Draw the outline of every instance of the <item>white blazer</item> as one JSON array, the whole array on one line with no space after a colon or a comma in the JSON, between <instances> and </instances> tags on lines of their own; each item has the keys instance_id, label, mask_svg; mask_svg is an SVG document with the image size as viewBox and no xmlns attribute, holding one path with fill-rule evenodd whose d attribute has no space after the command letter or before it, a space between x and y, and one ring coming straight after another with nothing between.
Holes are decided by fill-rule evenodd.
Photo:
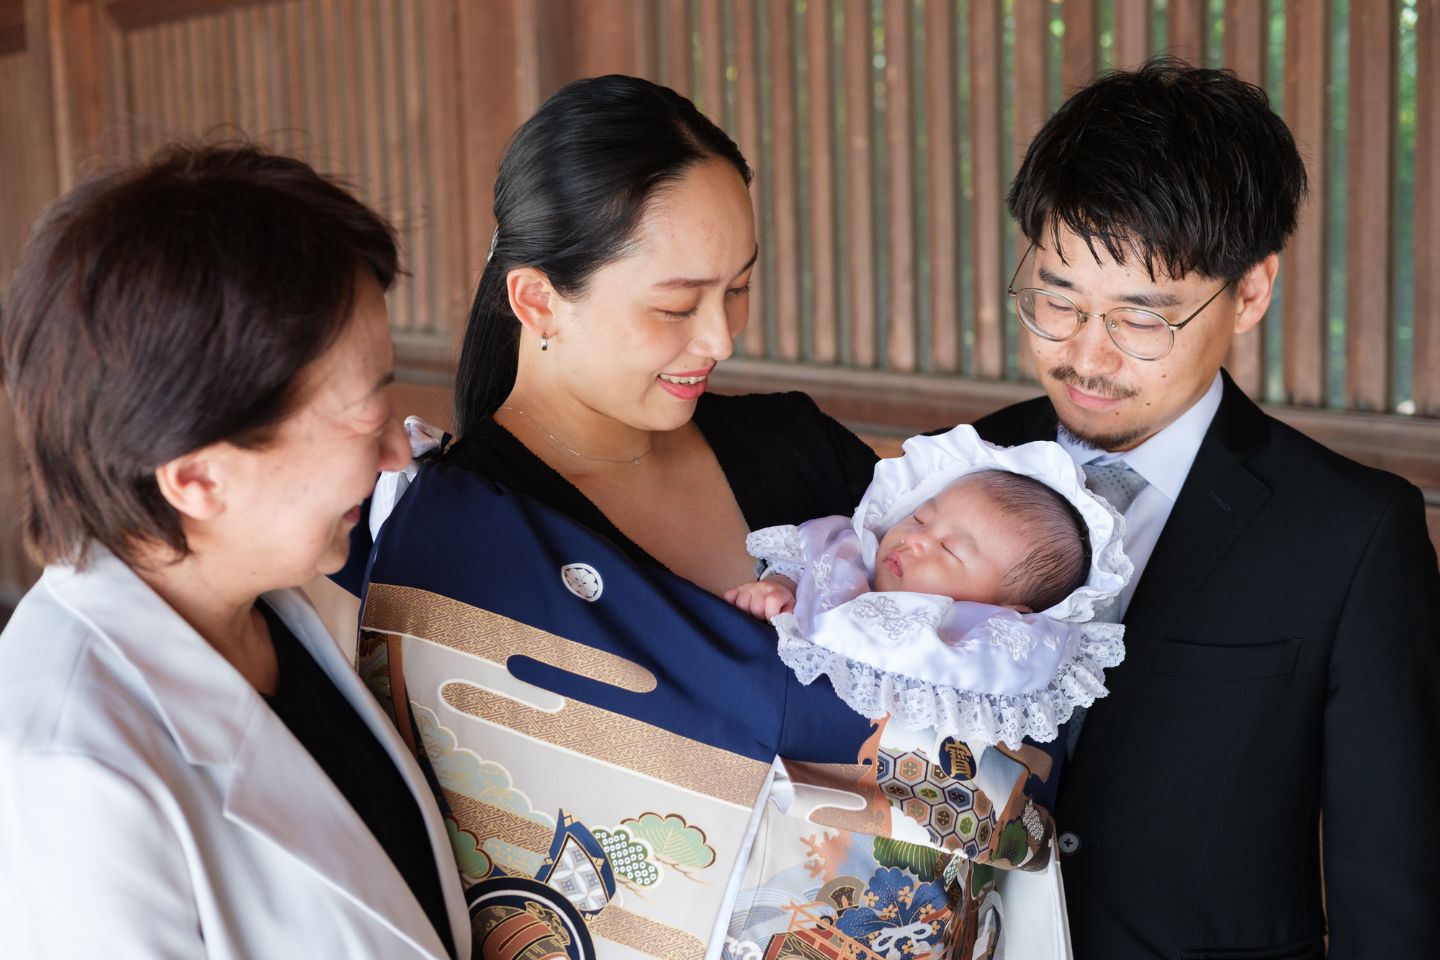
<instances>
[{"instance_id":1,"label":"white blazer","mask_svg":"<svg viewBox=\"0 0 1440 960\"><path fill-rule=\"evenodd\" d=\"M0 639L0 958L29 958L421 958L447 960L441 940L391 859L326 774L248 682L115 555L98 548L85 571L52 565L19 605ZM447 832L419 767L302 593L287 589L264 596L389 752L423 811L459 957L470 957L470 926Z\"/></svg>"}]
</instances>

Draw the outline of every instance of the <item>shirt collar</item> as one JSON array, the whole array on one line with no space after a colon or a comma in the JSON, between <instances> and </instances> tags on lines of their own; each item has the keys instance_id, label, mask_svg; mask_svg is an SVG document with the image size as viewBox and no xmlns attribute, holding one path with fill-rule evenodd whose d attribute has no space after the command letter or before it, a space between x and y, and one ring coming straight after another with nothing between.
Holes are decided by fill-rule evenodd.
<instances>
[{"instance_id":1,"label":"shirt collar","mask_svg":"<svg viewBox=\"0 0 1440 960\"><path fill-rule=\"evenodd\" d=\"M1062 427L1057 434L1057 440L1078 464L1105 464L1125 462L1173 503L1177 498L1205 435L1219 407L1223 392L1222 379L1218 371L1209 388L1201 398L1172 423L1133 449L1122 453L1113 453L1096 448L1071 435Z\"/></svg>"}]
</instances>

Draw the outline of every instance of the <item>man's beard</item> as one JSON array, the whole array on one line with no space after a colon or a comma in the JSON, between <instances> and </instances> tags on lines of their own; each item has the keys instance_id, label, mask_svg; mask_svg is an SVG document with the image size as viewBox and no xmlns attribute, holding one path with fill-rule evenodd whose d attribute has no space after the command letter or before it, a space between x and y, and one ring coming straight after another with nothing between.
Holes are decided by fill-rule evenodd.
<instances>
[{"instance_id":1,"label":"man's beard","mask_svg":"<svg viewBox=\"0 0 1440 960\"><path fill-rule=\"evenodd\" d=\"M1086 377L1079 375L1072 366L1061 364L1050 369L1049 376L1058 384L1071 386L1088 394L1113 399L1129 399L1137 396L1137 391L1132 388L1102 377ZM1062 428L1072 437L1093 448L1109 451L1126 449L1147 435L1148 429L1143 426L1136 426L1124 431L1110 432L1099 432L1082 428L1066 420L1064 415L1057 407L1056 411Z\"/></svg>"}]
</instances>

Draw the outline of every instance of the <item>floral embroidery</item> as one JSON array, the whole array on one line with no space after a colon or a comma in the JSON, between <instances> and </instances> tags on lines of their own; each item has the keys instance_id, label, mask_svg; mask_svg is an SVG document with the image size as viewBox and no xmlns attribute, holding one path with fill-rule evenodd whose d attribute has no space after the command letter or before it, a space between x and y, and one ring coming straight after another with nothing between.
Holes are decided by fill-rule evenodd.
<instances>
[{"instance_id":1,"label":"floral embroidery","mask_svg":"<svg viewBox=\"0 0 1440 960\"><path fill-rule=\"evenodd\" d=\"M991 646L1008 648L1011 658L1016 662L1028 659L1037 642L1035 637L1012 621L993 617L987 624Z\"/></svg>"},{"instance_id":2,"label":"floral embroidery","mask_svg":"<svg viewBox=\"0 0 1440 960\"><path fill-rule=\"evenodd\" d=\"M898 643L907 639L919 629L936 626L938 622L937 612L932 609L921 609L904 612L893 599L877 593L862 597L854 601L852 607L855 617L865 623L873 624L891 643Z\"/></svg>"}]
</instances>

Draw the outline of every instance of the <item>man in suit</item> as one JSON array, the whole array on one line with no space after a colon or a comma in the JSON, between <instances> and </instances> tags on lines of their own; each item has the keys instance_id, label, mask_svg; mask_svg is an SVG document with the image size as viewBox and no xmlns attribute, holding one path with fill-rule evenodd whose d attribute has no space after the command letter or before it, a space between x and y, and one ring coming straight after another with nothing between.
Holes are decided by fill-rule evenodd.
<instances>
[{"instance_id":1,"label":"man in suit","mask_svg":"<svg viewBox=\"0 0 1440 960\"><path fill-rule=\"evenodd\" d=\"M1440 938L1440 714L1440 581L1418 490L1398 477L1351 462L1261 412L1220 369L1232 341L1260 323L1274 291L1279 256L1306 188L1304 168L1290 134L1259 89L1227 74L1160 59L1133 73L1113 73L1075 94L1035 137L1009 195L1009 208L1032 245L1011 284L1024 340L1047 396L1001 410L976 426L998 444L1057 438L1127 518L1126 547L1137 573L1110 616L1126 623L1127 659L1106 678L1112 693L1068 726L1070 753L1056 814L1075 950L1078 960L1145 958L1321 958L1340 958L1433 956Z\"/></svg>"}]
</instances>

